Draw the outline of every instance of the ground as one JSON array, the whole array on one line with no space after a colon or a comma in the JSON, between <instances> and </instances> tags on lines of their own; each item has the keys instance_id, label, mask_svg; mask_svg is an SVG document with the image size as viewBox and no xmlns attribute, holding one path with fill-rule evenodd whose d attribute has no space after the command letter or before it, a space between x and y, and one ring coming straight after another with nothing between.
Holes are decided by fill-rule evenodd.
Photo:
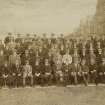
<instances>
[{"instance_id":1,"label":"ground","mask_svg":"<svg viewBox=\"0 0 105 105\"><path fill-rule=\"evenodd\" d=\"M0 92L0 105L105 105L105 86L91 86L87 87L82 86L78 87L42 87L26 88L22 88L16 89L18 88L12 89L1 89Z\"/></svg>"}]
</instances>

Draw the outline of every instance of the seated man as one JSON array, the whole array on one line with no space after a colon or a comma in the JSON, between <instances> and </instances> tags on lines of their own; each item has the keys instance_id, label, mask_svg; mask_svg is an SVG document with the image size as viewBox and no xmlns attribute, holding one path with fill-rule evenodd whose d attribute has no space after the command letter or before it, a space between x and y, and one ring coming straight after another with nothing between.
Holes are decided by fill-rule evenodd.
<instances>
[{"instance_id":1,"label":"seated man","mask_svg":"<svg viewBox=\"0 0 105 105\"><path fill-rule=\"evenodd\" d=\"M78 80L79 77L81 76L80 71L80 63L79 65L78 61L77 61L71 65L70 70L70 76L71 84L77 85L79 81Z\"/></svg>"},{"instance_id":2,"label":"seated man","mask_svg":"<svg viewBox=\"0 0 105 105\"><path fill-rule=\"evenodd\" d=\"M58 85L63 83L64 80L63 77L62 64L62 62L58 60L57 61L55 65L55 70L56 68L55 73L56 82Z\"/></svg>"},{"instance_id":3,"label":"seated man","mask_svg":"<svg viewBox=\"0 0 105 105\"><path fill-rule=\"evenodd\" d=\"M1 68L1 86L11 86L11 82L10 81L11 79L10 76L11 78L10 73L9 67L7 62L5 62L3 66Z\"/></svg>"},{"instance_id":4,"label":"seated man","mask_svg":"<svg viewBox=\"0 0 105 105\"><path fill-rule=\"evenodd\" d=\"M28 78L29 79L30 77L31 81L31 85L30 83L31 87L33 84L33 78L32 71L32 67L29 63L29 61L26 61L26 63L23 67L23 86L27 85L26 84L26 79Z\"/></svg>"},{"instance_id":5,"label":"seated man","mask_svg":"<svg viewBox=\"0 0 105 105\"><path fill-rule=\"evenodd\" d=\"M10 66L10 70L11 78L11 87L15 87L16 85L16 72L15 65L14 64Z\"/></svg>"},{"instance_id":6,"label":"seated man","mask_svg":"<svg viewBox=\"0 0 105 105\"><path fill-rule=\"evenodd\" d=\"M33 67L33 74L34 78L33 76L34 80L34 84L41 84L41 72L40 67L39 60L36 60L35 65Z\"/></svg>"},{"instance_id":7,"label":"seated man","mask_svg":"<svg viewBox=\"0 0 105 105\"><path fill-rule=\"evenodd\" d=\"M81 70L82 76L82 80L86 87L88 85L89 77L89 69L87 65L86 64L86 60L84 58L81 63Z\"/></svg>"},{"instance_id":8,"label":"seated man","mask_svg":"<svg viewBox=\"0 0 105 105\"><path fill-rule=\"evenodd\" d=\"M71 64L64 64L63 62L62 66L63 76L64 81L64 85L68 85L70 82L70 72Z\"/></svg>"},{"instance_id":9,"label":"seated man","mask_svg":"<svg viewBox=\"0 0 105 105\"><path fill-rule=\"evenodd\" d=\"M18 61L16 61L15 65L12 66L12 74L13 78L14 82L13 80L15 86L20 87L18 86L22 86L22 78L23 72L22 71L22 67Z\"/></svg>"},{"instance_id":10,"label":"seated man","mask_svg":"<svg viewBox=\"0 0 105 105\"><path fill-rule=\"evenodd\" d=\"M98 83L105 83L105 58L102 59L102 64L98 65L97 73Z\"/></svg>"},{"instance_id":11,"label":"seated man","mask_svg":"<svg viewBox=\"0 0 105 105\"><path fill-rule=\"evenodd\" d=\"M79 81L79 77L81 76L80 71L80 57L78 53L78 49L76 48L76 44L73 45L75 45L74 48L73 61L73 62L70 69L70 75L71 83L77 85Z\"/></svg>"},{"instance_id":12,"label":"seated man","mask_svg":"<svg viewBox=\"0 0 105 105\"><path fill-rule=\"evenodd\" d=\"M50 85L52 81L52 73L51 75L52 72L51 67L49 63L48 59L45 60L44 68L45 74L45 79L44 77L45 81L45 84Z\"/></svg>"},{"instance_id":13,"label":"seated man","mask_svg":"<svg viewBox=\"0 0 105 105\"><path fill-rule=\"evenodd\" d=\"M92 59L90 60L89 69L90 81L90 83L95 83L97 86L97 66L94 60Z\"/></svg>"},{"instance_id":14,"label":"seated man","mask_svg":"<svg viewBox=\"0 0 105 105\"><path fill-rule=\"evenodd\" d=\"M72 61L72 57L69 52L69 51L68 49L66 53L63 57L62 62L63 62L62 67L63 71L62 69L64 76L64 83L67 85L69 82L69 72L71 65Z\"/></svg>"}]
</instances>

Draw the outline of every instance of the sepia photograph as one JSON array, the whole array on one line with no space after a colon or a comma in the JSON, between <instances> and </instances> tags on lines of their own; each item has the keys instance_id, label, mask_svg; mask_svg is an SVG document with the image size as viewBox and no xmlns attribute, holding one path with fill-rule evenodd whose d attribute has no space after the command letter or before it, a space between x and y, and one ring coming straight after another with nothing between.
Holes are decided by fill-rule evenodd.
<instances>
[{"instance_id":1,"label":"sepia photograph","mask_svg":"<svg viewBox=\"0 0 105 105\"><path fill-rule=\"evenodd\" d=\"M0 105L105 105L105 0L0 0Z\"/></svg>"}]
</instances>

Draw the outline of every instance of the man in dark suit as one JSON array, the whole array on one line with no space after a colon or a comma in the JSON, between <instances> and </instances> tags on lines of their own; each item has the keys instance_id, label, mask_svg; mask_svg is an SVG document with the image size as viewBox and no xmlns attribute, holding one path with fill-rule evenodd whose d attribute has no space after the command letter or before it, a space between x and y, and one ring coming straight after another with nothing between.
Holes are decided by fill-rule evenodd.
<instances>
[{"instance_id":1,"label":"man in dark suit","mask_svg":"<svg viewBox=\"0 0 105 105\"><path fill-rule=\"evenodd\" d=\"M30 58L31 58L28 50L26 50L25 49L24 54L21 55L21 61L22 65L25 65L26 61L29 61L30 64Z\"/></svg>"},{"instance_id":2,"label":"man in dark suit","mask_svg":"<svg viewBox=\"0 0 105 105\"><path fill-rule=\"evenodd\" d=\"M20 87L21 85L22 87L22 80L23 72L22 67L18 61L16 61L16 62L13 66L12 64L12 69L11 67L12 71L13 82L14 86Z\"/></svg>"},{"instance_id":3,"label":"man in dark suit","mask_svg":"<svg viewBox=\"0 0 105 105\"><path fill-rule=\"evenodd\" d=\"M1 71L0 69L1 81L0 82L1 86L7 86L11 87L11 79L10 70L9 66L7 62L6 62L0 67Z\"/></svg>"},{"instance_id":4,"label":"man in dark suit","mask_svg":"<svg viewBox=\"0 0 105 105\"><path fill-rule=\"evenodd\" d=\"M6 45L10 42L11 42L11 39L12 35L11 37L12 33L8 33L8 35L9 36L5 37L4 42Z\"/></svg>"},{"instance_id":5,"label":"man in dark suit","mask_svg":"<svg viewBox=\"0 0 105 105\"><path fill-rule=\"evenodd\" d=\"M102 61L103 62L99 65L98 66L97 71L98 79L98 83L105 83L105 58L103 58Z\"/></svg>"},{"instance_id":6,"label":"man in dark suit","mask_svg":"<svg viewBox=\"0 0 105 105\"><path fill-rule=\"evenodd\" d=\"M51 44L56 44L56 40L55 35L53 32L51 35Z\"/></svg>"},{"instance_id":7,"label":"man in dark suit","mask_svg":"<svg viewBox=\"0 0 105 105\"><path fill-rule=\"evenodd\" d=\"M41 71L40 62L37 58L33 67L33 73L32 71L33 75L34 85L40 85L41 83Z\"/></svg>"},{"instance_id":8,"label":"man in dark suit","mask_svg":"<svg viewBox=\"0 0 105 105\"><path fill-rule=\"evenodd\" d=\"M72 63L70 70L70 74L71 84L77 85L79 81L78 80L79 77L81 76L80 71L81 71L80 64L78 62L78 61L74 63Z\"/></svg>"},{"instance_id":9,"label":"man in dark suit","mask_svg":"<svg viewBox=\"0 0 105 105\"><path fill-rule=\"evenodd\" d=\"M4 51L2 50L0 50L0 67L3 65L6 59L5 58Z\"/></svg>"},{"instance_id":10,"label":"man in dark suit","mask_svg":"<svg viewBox=\"0 0 105 105\"><path fill-rule=\"evenodd\" d=\"M95 83L97 86L97 66L94 60L95 59L90 59L89 70L90 79L90 83Z\"/></svg>"},{"instance_id":11,"label":"man in dark suit","mask_svg":"<svg viewBox=\"0 0 105 105\"><path fill-rule=\"evenodd\" d=\"M70 82L70 74L71 64L63 63L62 66L63 75L64 83L63 81L64 85L68 85Z\"/></svg>"},{"instance_id":12,"label":"man in dark suit","mask_svg":"<svg viewBox=\"0 0 105 105\"><path fill-rule=\"evenodd\" d=\"M88 85L89 77L89 68L86 63L86 59L82 59L81 64L81 71L82 75L80 76L82 76L82 80L86 87Z\"/></svg>"},{"instance_id":13,"label":"man in dark suit","mask_svg":"<svg viewBox=\"0 0 105 105\"><path fill-rule=\"evenodd\" d=\"M52 71L51 66L48 60L49 59L45 59L44 67L45 75L45 79L44 77L45 81L45 84L50 85L51 85L52 79Z\"/></svg>"}]
</instances>

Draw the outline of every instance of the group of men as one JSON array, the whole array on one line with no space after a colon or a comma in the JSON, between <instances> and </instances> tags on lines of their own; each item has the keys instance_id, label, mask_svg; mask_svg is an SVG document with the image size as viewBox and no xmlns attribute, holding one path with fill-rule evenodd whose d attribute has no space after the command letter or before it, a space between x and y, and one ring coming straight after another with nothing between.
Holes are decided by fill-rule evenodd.
<instances>
[{"instance_id":1,"label":"group of men","mask_svg":"<svg viewBox=\"0 0 105 105\"><path fill-rule=\"evenodd\" d=\"M43 38L36 35L33 36L35 37L30 37L28 33L25 38L20 36L22 35L18 34L15 38L10 32L5 38L5 39L0 41L0 87L6 86L11 87L17 87L29 85L32 86L39 85L43 86L50 85L62 85L64 86L72 84L74 85L83 84L86 86L90 83L94 83L97 85L100 83L105 83L105 39L100 37L100 38L95 37L95 38L92 37L88 39L84 40L80 39L78 40L70 38L67 38L62 35L59 37L57 39L53 33L50 38L46 37L46 34L43 34Z\"/></svg>"}]
</instances>

